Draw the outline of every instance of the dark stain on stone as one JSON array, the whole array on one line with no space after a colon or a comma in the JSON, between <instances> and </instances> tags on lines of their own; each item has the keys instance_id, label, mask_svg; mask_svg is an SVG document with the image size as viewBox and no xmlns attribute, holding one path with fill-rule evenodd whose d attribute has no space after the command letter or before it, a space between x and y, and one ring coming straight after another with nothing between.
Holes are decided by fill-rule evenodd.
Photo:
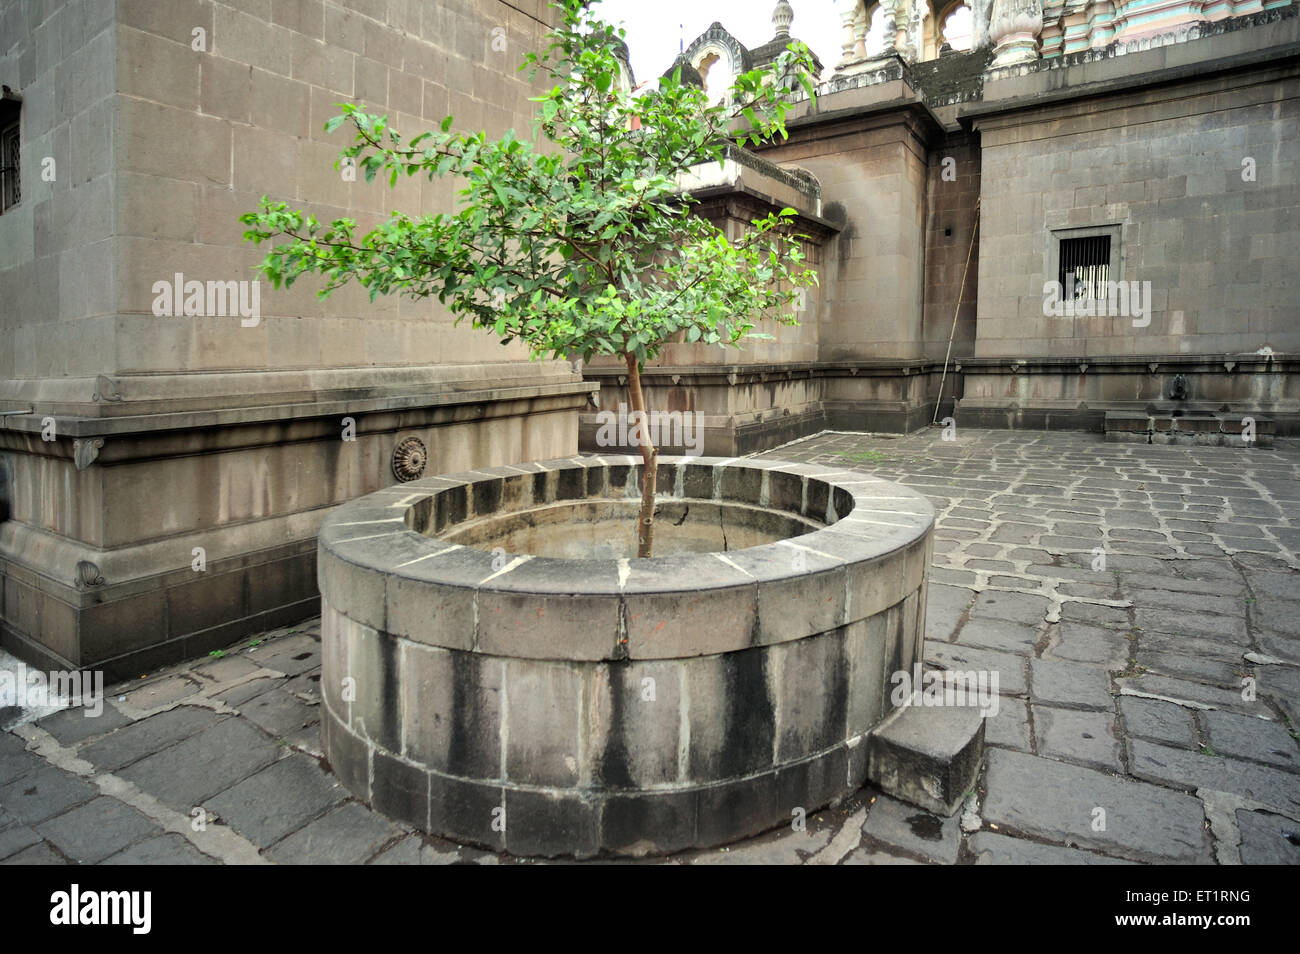
<instances>
[{"instance_id":1,"label":"dark stain on stone","mask_svg":"<svg viewBox=\"0 0 1300 954\"><path fill-rule=\"evenodd\" d=\"M400 751L401 738L399 702L401 685L398 670L399 666L397 640L381 635L381 664L382 670L380 690L383 699L381 713L383 736L386 743L394 751Z\"/></svg>"},{"instance_id":2,"label":"dark stain on stone","mask_svg":"<svg viewBox=\"0 0 1300 954\"><path fill-rule=\"evenodd\" d=\"M731 701L726 716L725 741L718 758L718 777L731 777L746 774L770 765L775 727L774 704L769 694L765 670L765 653L757 648L729 654L724 664L724 678L726 685L720 698Z\"/></svg>"},{"instance_id":3,"label":"dark stain on stone","mask_svg":"<svg viewBox=\"0 0 1300 954\"><path fill-rule=\"evenodd\" d=\"M500 510L503 494L503 480L499 479L477 481L473 486L473 494L474 510L476 514L495 514Z\"/></svg>"},{"instance_id":4,"label":"dark stain on stone","mask_svg":"<svg viewBox=\"0 0 1300 954\"><path fill-rule=\"evenodd\" d=\"M586 472L584 468L575 467L559 471L555 496L555 500L574 500L583 498L586 493Z\"/></svg>"},{"instance_id":5,"label":"dark stain on stone","mask_svg":"<svg viewBox=\"0 0 1300 954\"><path fill-rule=\"evenodd\" d=\"M629 727L626 708L627 704L629 668L627 664L609 665L610 683L610 702L611 710L608 740L599 762L599 777L604 785L611 788L630 789L635 787L628 765L627 735L638 730L635 724Z\"/></svg>"},{"instance_id":6,"label":"dark stain on stone","mask_svg":"<svg viewBox=\"0 0 1300 954\"><path fill-rule=\"evenodd\" d=\"M924 840L931 841L940 841L942 836L942 823L936 816L924 813L918 813L907 818L907 822L913 834Z\"/></svg>"},{"instance_id":7,"label":"dark stain on stone","mask_svg":"<svg viewBox=\"0 0 1300 954\"><path fill-rule=\"evenodd\" d=\"M497 765L487 765L482 746L482 739L485 733L484 713L493 711L490 701L480 697L480 661L475 653L452 652L452 695L451 712L458 716L450 720L451 732L448 750L448 770L451 774L472 777L496 774Z\"/></svg>"}]
</instances>

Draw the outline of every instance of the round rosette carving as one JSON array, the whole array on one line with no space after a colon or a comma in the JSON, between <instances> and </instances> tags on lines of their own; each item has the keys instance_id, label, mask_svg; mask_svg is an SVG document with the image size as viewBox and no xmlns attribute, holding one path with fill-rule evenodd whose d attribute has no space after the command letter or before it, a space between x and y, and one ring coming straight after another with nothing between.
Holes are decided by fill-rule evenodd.
<instances>
[{"instance_id":1,"label":"round rosette carving","mask_svg":"<svg viewBox=\"0 0 1300 954\"><path fill-rule=\"evenodd\" d=\"M426 446L418 437L407 437L398 444L393 453L392 469L397 480L404 482L415 480L423 476L427 464L428 456Z\"/></svg>"}]
</instances>

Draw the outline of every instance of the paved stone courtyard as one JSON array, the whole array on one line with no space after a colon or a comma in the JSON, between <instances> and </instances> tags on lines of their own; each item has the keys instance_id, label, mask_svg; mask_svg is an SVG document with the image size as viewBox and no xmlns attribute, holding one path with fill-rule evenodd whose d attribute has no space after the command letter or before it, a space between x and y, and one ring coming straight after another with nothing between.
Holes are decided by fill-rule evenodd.
<instances>
[{"instance_id":1,"label":"paved stone courtyard","mask_svg":"<svg viewBox=\"0 0 1300 954\"><path fill-rule=\"evenodd\" d=\"M977 790L954 818L938 818L869 789L808 819L805 831L782 829L721 850L690 852L666 860L681 863L1300 863L1300 521L1300 443L1281 439L1271 450L1108 444L1095 434L959 430L950 442L937 429L908 436L824 433L758 456L851 468L899 481L929 496L939 513L927 611L927 665L998 673L999 712L988 720L986 764ZM389 822L349 797L322 765L318 733L319 623L314 621L241 642L221 656L147 675L111 690L103 715L0 713L0 858L5 863L513 863L517 860L426 837Z\"/></svg>"}]
</instances>

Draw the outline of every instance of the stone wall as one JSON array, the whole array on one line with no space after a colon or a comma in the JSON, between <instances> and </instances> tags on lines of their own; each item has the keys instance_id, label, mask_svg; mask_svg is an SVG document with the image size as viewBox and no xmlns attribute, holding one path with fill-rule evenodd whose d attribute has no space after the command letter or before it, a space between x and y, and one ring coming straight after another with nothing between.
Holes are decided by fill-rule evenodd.
<instances>
[{"instance_id":1,"label":"stone wall","mask_svg":"<svg viewBox=\"0 0 1300 954\"><path fill-rule=\"evenodd\" d=\"M327 220L347 216L370 228L393 206L412 213L452 209L452 184L411 178L396 188L349 181L332 166L347 136L321 131L338 101L362 101L408 136L452 114L461 130L530 131L533 89L516 69L556 14L542 2L374 0L206 0L0 3L0 82L22 96L23 202L0 217L0 332L0 410L17 412L0 418L0 469L9 475L0 530L0 644L55 667L94 665L121 677L228 644L239 636L316 614L315 530L332 507L394 481L394 448L409 437L422 441L430 473L575 453L578 411L592 388L562 362L535 363L466 326L455 330L437 304L367 298L353 287L320 301L312 278L280 293L261 283L258 315L157 316L155 282L252 280L262 252L244 243L238 218L267 194ZM46 154L57 162L53 183L37 175Z\"/></svg>"},{"instance_id":2,"label":"stone wall","mask_svg":"<svg viewBox=\"0 0 1300 954\"><path fill-rule=\"evenodd\" d=\"M1300 20L1291 19L1103 63L1079 63L1047 76L1033 74L985 84L985 108L1001 97L997 114L971 113L982 140L983 183L977 355L993 357L1200 354L1298 350L1300 331L1294 320L1297 291L1292 251L1300 244L1300 68L1283 61L1225 75L1196 76L1196 65L1294 40ZM1119 226L1121 280L1151 282L1151 318L1113 315L1074 319L1043 315L1043 282L1057 278L1048 272L1053 231L1091 226ZM1182 83L1122 89L1120 78L1181 68ZM1088 83L1111 83L1110 96L1062 99L1050 93Z\"/></svg>"},{"instance_id":3,"label":"stone wall","mask_svg":"<svg viewBox=\"0 0 1300 954\"><path fill-rule=\"evenodd\" d=\"M153 315L154 283L180 274L199 281L250 279L264 252L243 241L237 215L255 209L264 193L310 211L323 221L351 216L362 230L375 225L394 207L414 213L452 208L454 182L412 177L390 190L386 182L346 181L333 165L348 139L345 128L329 136L321 128L341 100L366 103L408 137L452 114L458 127L498 135L511 125L527 135L536 90L517 69L525 52L537 50L555 12L539 1L425 3L406 0L256 0L239 4L198 0L27 4L6 2L3 82L24 94L25 169L36 170L40 157L54 156L62 173L52 185L25 174L31 194L14 217L3 216L5 284L25 291L18 307L5 313L15 344L0 377L22 379L67 376L482 363L526 357L518 347L504 352L490 336L452 325L442 306L390 298L370 303L360 287L345 287L323 302L310 279L279 292L262 283L260 323L248 327L238 315L163 319ZM255 387L273 389L274 373Z\"/></svg>"}]
</instances>

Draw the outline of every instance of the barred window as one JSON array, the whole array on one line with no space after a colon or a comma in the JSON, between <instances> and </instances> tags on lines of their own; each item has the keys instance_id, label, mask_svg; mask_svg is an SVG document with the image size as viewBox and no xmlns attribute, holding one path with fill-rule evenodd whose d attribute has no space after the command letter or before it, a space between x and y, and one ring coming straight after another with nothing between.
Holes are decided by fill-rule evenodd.
<instances>
[{"instance_id":1,"label":"barred window","mask_svg":"<svg viewBox=\"0 0 1300 954\"><path fill-rule=\"evenodd\" d=\"M5 99L0 101L0 213L6 211L19 203L21 196L19 158L20 154L19 119L19 105L16 101Z\"/></svg>"},{"instance_id":2,"label":"barred window","mask_svg":"<svg viewBox=\"0 0 1300 954\"><path fill-rule=\"evenodd\" d=\"M1105 298L1111 259L1111 235L1095 235L1093 236L1061 239L1059 249L1059 267L1058 278L1064 300L1080 300Z\"/></svg>"}]
</instances>

